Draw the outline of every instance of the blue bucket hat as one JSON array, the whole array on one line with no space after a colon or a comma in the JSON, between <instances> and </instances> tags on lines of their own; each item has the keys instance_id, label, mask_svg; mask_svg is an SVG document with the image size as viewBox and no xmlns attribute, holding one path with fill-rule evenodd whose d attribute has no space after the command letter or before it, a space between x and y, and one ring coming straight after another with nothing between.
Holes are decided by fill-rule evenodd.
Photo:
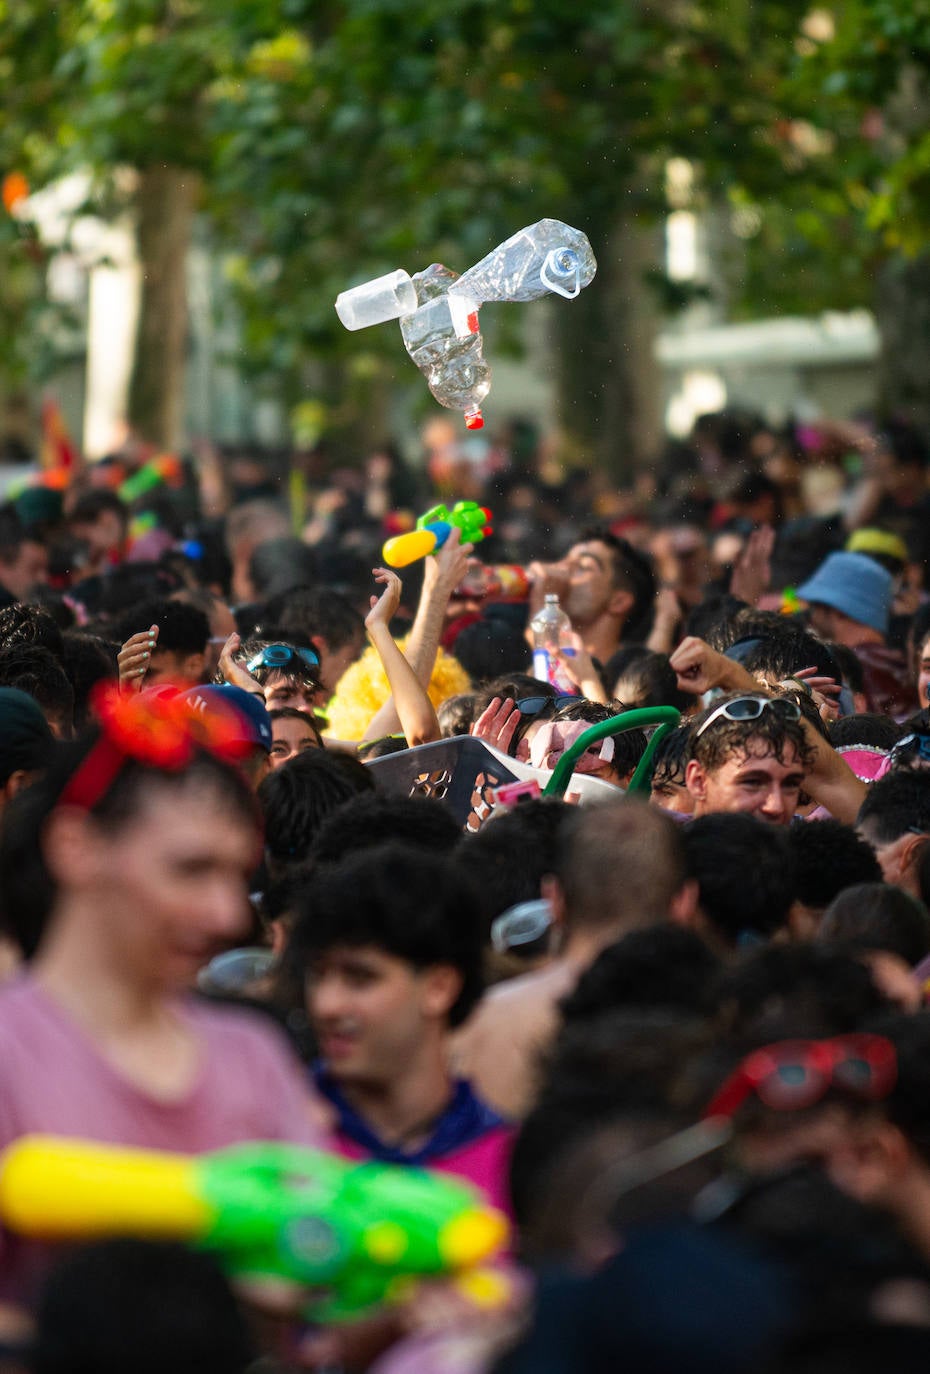
<instances>
[{"instance_id":1,"label":"blue bucket hat","mask_svg":"<svg viewBox=\"0 0 930 1374\"><path fill-rule=\"evenodd\" d=\"M811 577L797 589L798 596L808 603L820 603L838 611L857 623L863 624L883 634L887 633L894 583L891 574L871 558L863 554L851 552L836 552L829 555Z\"/></svg>"}]
</instances>

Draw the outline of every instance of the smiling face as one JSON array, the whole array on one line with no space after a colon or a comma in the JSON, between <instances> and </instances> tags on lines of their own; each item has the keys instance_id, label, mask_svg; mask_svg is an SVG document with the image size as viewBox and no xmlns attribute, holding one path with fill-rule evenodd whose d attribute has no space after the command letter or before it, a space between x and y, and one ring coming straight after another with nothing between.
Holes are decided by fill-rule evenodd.
<instances>
[{"instance_id":1,"label":"smiling face","mask_svg":"<svg viewBox=\"0 0 930 1374\"><path fill-rule=\"evenodd\" d=\"M307 1009L327 1069L341 1082L373 1086L394 1081L404 1066L411 1064L426 1039L442 1034L449 1011L461 989L461 977L445 965L421 969L375 946L334 946L314 960L305 982Z\"/></svg>"},{"instance_id":2,"label":"smiling face","mask_svg":"<svg viewBox=\"0 0 930 1374\"><path fill-rule=\"evenodd\" d=\"M686 771L686 784L695 802L695 815L699 816L721 812L743 812L775 824L788 825L795 814L804 777L804 769L793 746L786 744L780 761L764 741L757 741L755 746L750 738L746 748L736 751L711 773L695 759L689 761Z\"/></svg>"}]
</instances>

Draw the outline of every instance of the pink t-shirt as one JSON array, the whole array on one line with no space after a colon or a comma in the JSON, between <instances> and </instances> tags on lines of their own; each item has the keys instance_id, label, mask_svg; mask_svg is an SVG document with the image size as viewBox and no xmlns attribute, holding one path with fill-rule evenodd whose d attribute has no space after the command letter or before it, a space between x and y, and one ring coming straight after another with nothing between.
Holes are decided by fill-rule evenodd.
<instances>
[{"instance_id":1,"label":"pink t-shirt","mask_svg":"<svg viewBox=\"0 0 930 1374\"><path fill-rule=\"evenodd\" d=\"M169 1103L156 1100L127 1080L102 1057L94 1043L27 974L0 991L0 1149L26 1133L41 1132L180 1153L201 1153L252 1140L281 1140L323 1149L329 1142L311 1114L312 1090L282 1037L256 1013L216 1007L186 999L178 1002L179 1011L202 1045L202 1059L197 1079L185 1098ZM0 1299L29 1302L49 1261L49 1250L3 1236L0 1246Z\"/></svg>"}]
</instances>

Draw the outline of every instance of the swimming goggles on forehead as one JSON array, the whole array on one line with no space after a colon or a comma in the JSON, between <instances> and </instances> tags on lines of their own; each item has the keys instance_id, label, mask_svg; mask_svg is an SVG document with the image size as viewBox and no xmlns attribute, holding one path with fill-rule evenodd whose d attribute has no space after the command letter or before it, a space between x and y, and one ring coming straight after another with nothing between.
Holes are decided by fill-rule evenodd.
<instances>
[{"instance_id":1,"label":"swimming goggles on forehead","mask_svg":"<svg viewBox=\"0 0 930 1374\"><path fill-rule=\"evenodd\" d=\"M280 643L274 643L264 647L245 664L247 670L251 673L261 669L302 672L309 668L314 678L321 662L315 650Z\"/></svg>"},{"instance_id":2,"label":"swimming goggles on forehead","mask_svg":"<svg viewBox=\"0 0 930 1374\"><path fill-rule=\"evenodd\" d=\"M745 696L733 699L718 706L696 732L695 739L699 738L715 722L722 717L732 722L743 722L759 719L765 710L770 710L776 715L787 721L798 721L801 715L800 706L788 699L780 697Z\"/></svg>"},{"instance_id":3,"label":"swimming goggles on forehead","mask_svg":"<svg viewBox=\"0 0 930 1374\"><path fill-rule=\"evenodd\" d=\"M832 1088L860 1101L871 1102L885 1098L893 1089L897 1076L896 1052L890 1041L879 1035L857 1033L820 1041L801 1040L779 1042L751 1053L725 1081L703 1114L704 1119L732 1116L753 1095L767 1107L781 1111L799 1110L818 1104Z\"/></svg>"}]
</instances>

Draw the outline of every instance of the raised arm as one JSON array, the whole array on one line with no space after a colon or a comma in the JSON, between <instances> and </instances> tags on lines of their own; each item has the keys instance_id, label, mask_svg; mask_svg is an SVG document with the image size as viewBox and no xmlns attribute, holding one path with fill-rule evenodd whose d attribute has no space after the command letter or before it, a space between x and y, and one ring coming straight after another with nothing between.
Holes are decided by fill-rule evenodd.
<instances>
[{"instance_id":1,"label":"raised arm","mask_svg":"<svg viewBox=\"0 0 930 1374\"><path fill-rule=\"evenodd\" d=\"M413 746L439 739L440 731L438 720L425 688L390 633L389 624L400 603L401 583L396 573L384 568L373 569L375 580L385 588L380 597L371 596L371 608L365 622L367 633L382 662L391 689L393 709L400 727L409 745ZM385 711L383 707L372 719L364 736L365 740L380 738L385 732L381 719Z\"/></svg>"},{"instance_id":2,"label":"raised arm","mask_svg":"<svg viewBox=\"0 0 930 1374\"><path fill-rule=\"evenodd\" d=\"M454 528L438 554L425 558L423 588L412 628L403 654L423 689L427 689L432 675L450 597L465 575L473 545L460 543L460 531ZM370 723L365 738L381 738L402 728L393 698L389 698Z\"/></svg>"}]
</instances>

